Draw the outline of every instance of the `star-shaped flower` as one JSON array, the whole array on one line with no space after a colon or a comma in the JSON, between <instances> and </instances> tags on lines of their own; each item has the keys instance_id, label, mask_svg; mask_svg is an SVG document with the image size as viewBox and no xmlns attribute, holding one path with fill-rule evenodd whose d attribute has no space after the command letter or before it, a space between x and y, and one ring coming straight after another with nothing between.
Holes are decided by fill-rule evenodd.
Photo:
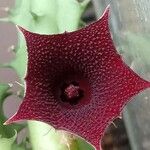
<instances>
[{"instance_id":1,"label":"star-shaped flower","mask_svg":"<svg viewBox=\"0 0 150 150\"><path fill-rule=\"evenodd\" d=\"M26 79L26 91L23 103L21 105L17 113L6 122L6 124L25 119L30 120L37 120L45 122L53 126L58 129L63 129L79 135L89 141L97 150L101 149L99 144L105 129L113 119L120 115L123 107L134 95L147 88L150 87L150 83L142 79L136 74L123 62L121 57L117 52L113 43L109 29L109 25L108 21L109 15L109 6L108 6L101 18L97 21L84 28L74 32L60 34L56 35L42 35L30 32L20 27L20 29L24 35L26 40L28 53L28 65Z\"/></svg>"}]
</instances>

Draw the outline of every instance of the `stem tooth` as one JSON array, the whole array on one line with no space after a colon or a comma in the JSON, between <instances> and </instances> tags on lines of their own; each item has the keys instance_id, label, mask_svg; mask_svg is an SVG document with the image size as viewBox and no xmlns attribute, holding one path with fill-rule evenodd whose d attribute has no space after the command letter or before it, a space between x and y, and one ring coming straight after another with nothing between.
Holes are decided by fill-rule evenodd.
<instances>
[{"instance_id":1,"label":"stem tooth","mask_svg":"<svg viewBox=\"0 0 150 150\"><path fill-rule=\"evenodd\" d=\"M22 84L17 81L14 82L16 83L20 86L24 88L24 85Z\"/></svg>"},{"instance_id":2,"label":"stem tooth","mask_svg":"<svg viewBox=\"0 0 150 150\"><path fill-rule=\"evenodd\" d=\"M15 47L16 46L12 45L6 50L9 52L15 52Z\"/></svg>"},{"instance_id":3,"label":"stem tooth","mask_svg":"<svg viewBox=\"0 0 150 150\"><path fill-rule=\"evenodd\" d=\"M10 20L7 16L6 18L0 18L0 22L10 22Z\"/></svg>"},{"instance_id":4,"label":"stem tooth","mask_svg":"<svg viewBox=\"0 0 150 150\"><path fill-rule=\"evenodd\" d=\"M115 128L117 128L117 126L113 121L112 123Z\"/></svg>"},{"instance_id":5,"label":"stem tooth","mask_svg":"<svg viewBox=\"0 0 150 150\"><path fill-rule=\"evenodd\" d=\"M8 83L9 87L12 88L13 87L13 83Z\"/></svg>"},{"instance_id":6,"label":"stem tooth","mask_svg":"<svg viewBox=\"0 0 150 150\"><path fill-rule=\"evenodd\" d=\"M9 12L10 10L10 8L8 7L0 7L1 12L2 11Z\"/></svg>"}]
</instances>

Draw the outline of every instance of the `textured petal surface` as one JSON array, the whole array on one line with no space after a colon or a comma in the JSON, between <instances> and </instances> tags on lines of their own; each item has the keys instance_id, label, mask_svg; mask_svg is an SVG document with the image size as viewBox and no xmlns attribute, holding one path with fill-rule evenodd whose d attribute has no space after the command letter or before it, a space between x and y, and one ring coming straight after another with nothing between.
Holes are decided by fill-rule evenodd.
<instances>
[{"instance_id":1,"label":"textured petal surface","mask_svg":"<svg viewBox=\"0 0 150 150\"><path fill-rule=\"evenodd\" d=\"M147 88L150 87L150 83L142 79L131 70L122 60L120 56L117 52L114 46L109 29L109 25L108 21L109 15L109 7L107 7L101 18L96 22L84 28L77 31L55 35L42 35L30 32L22 28L20 28L26 38L28 53L28 65L26 79L26 92L24 100L16 114L5 123L11 123L18 120L29 119L44 121L58 129L63 129L74 133L84 138L94 145L97 150L100 150L100 141L105 129L110 122L119 115L123 107L134 95ZM79 83L80 87L84 89L84 98L81 99L78 104L74 105L67 104L61 101L60 96L60 87L62 83L70 81L76 81Z\"/></svg>"}]
</instances>

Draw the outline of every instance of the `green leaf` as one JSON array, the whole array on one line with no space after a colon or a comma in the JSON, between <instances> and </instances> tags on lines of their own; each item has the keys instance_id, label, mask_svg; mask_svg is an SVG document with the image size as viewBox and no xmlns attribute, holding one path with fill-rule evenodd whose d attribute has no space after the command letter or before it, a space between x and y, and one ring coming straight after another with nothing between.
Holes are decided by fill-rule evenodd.
<instances>
[{"instance_id":1,"label":"green leaf","mask_svg":"<svg viewBox=\"0 0 150 150\"><path fill-rule=\"evenodd\" d=\"M88 150L94 150L94 146L93 148L89 143L86 143L86 141L82 139L78 138L77 140L76 138L76 142L79 148L79 150L85 150L83 149ZM76 149L75 148L75 150L76 150Z\"/></svg>"},{"instance_id":2,"label":"green leaf","mask_svg":"<svg viewBox=\"0 0 150 150\"><path fill-rule=\"evenodd\" d=\"M34 121L29 121L28 123L30 135L30 138L32 142L32 146L33 150L39 150L49 148L47 149L54 150L68 150L67 144L64 141L63 143L63 138L62 134L53 128L46 124L42 122Z\"/></svg>"},{"instance_id":3,"label":"green leaf","mask_svg":"<svg viewBox=\"0 0 150 150\"><path fill-rule=\"evenodd\" d=\"M15 135L11 138L4 138L0 137L0 149L3 150L12 150L12 147L17 136L17 133L15 133Z\"/></svg>"},{"instance_id":4,"label":"green leaf","mask_svg":"<svg viewBox=\"0 0 150 150\"><path fill-rule=\"evenodd\" d=\"M9 138L13 136L14 134L14 128L16 131L20 131L24 126L25 125L20 125L14 124L7 126L3 125L3 124L7 119L4 114L3 108L3 104L6 98L12 94L9 92L8 93L9 87L10 86L6 85L0 84L0 136L7 138Z\"/></svg>"},{"instance_id":5,"label":"green leaf","mask_svg":"<svg viewBox=\"0 0 150 150\"><path fill-rule=\"evenodd\" d=\"M14 133L14 131L12 130L13 129L7 126L4 126L3 123L5 122L6 118L3 111L3 103L5 99L6 98L11 94L7 92L9 88L7 85L1 85L0 83L0 135L4 137L11 137Z\"/></svg>"}]
</instances>

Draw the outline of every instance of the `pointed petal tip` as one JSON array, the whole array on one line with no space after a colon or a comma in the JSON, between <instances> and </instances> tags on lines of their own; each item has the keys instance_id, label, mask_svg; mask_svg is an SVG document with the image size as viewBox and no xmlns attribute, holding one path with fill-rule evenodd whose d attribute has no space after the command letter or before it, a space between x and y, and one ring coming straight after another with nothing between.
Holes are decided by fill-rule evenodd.
<instances>
[{"instance_id":1,"label":"pointed petal tip","mask_svg":"<svg viewBox=\"0 0 150 150\"><path fill-rule=\"evenodd\" d=\"M16 28L24 34L26 32L28 31L22 27L18 25L16 25Z\"/></svg>"},{"instance_id":2,"label":"pointed petal tip","mask_svg":"<svg viewBox=\"0 0 150 150\"><path fill-rule=\"evenodd\" d=\"M108 5L107 6L104 11L101 17L100 16L100 21L101 19L106 17L108 20L109 16L110 8L110 4Z\"/></svg>"},{"instance_id":3,"label":"pointed petal tip","mask_svg":"<svg viewBox=\"0 0 150 150\"><path fill-rule=\"evenodd\" d=\"M144 89L150 88L150 81L146 80L144 80L144 84L143 85Z\"/></svg>"},{"instance_id":4,"label":"pointed petal tip","mask_svg":"<svg viewBox=\"0 0 150 150\"><path fill-rule=\"evenodd\" d=\"M3 125L8 125L13 123L19 120L16 118L17 114L14 114L14 115L4 122Z\"/></svg>"},{"instance_id":5,"label":"pointed petal tip","mask_svg":"<svg viewBox=\"0 0 150 150\"><path fill-rule=\"evenodd\" d=\"M16 27L18 30L19 31L22 33L26 40L26 41L30 41L32 36L32 38L37 38L37 35L40 35L41 37L41 34L34 32L33 32L28 29L18 25L16 25Z\"/></svg>"},{"instance_id":6,"label":"pointed petal tip","mask_svg":"<svg viewBox=\"0 0 150 150\"><path fill-rule=\"evenodd\" d=\"M150 82L148 80L147 83L147 88L150 88Z\"/></svg>"},{"instance_id":7,"label":"pointed petal tip","mask_svg":"<svg viewBox=\"0 0 150 150\"><path fill-rule=\"evenodd\" d=\"M109 12L110 8L110 4L108 4L106 8L106 10L108 10Z\"/></svg>"},{"instance_id":8,"label":"pointed petal tip","mask_svg":"<svg viewBox=\"0 0 150 150\"><path fill-rule=\"evenodd\" d=\"M16 28L20 31L22 32L22 33L25 37L26 39L27 37L27 35L33 34L33 33L21 26L17 25L16 24Z\"/></svg>"},{"instance_id":9,"label":"pointed petal tip","mask_svg":"<svg viewBox=\"0 0 150 150\"><path fill-rule=\"evenodd\" d=\"M103 12L104 15L107 14L109 15L110 9L110 5L109 3L105 9L104 14Z\"/></svg>"},{"instance_id":10,"label":"pointed petal tip","mask_svg":"<svg viewBox=\"0 0 150 150\"><path fill-rule=\"evenodd\" d=\"M2 124L5 125L9 125L10 124L8 119L7 121Z\"/></svg>"}]
</instances>

